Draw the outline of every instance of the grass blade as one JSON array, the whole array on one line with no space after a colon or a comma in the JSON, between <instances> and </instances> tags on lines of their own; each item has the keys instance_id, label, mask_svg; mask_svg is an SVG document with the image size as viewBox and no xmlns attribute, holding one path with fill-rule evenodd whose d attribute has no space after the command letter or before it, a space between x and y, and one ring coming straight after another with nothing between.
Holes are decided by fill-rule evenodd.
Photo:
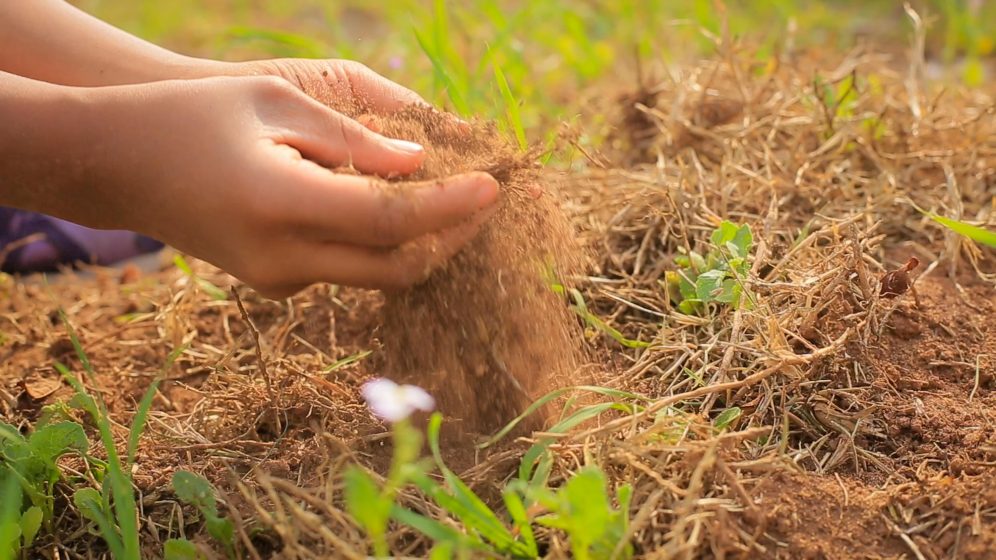
<instances>
[{"instance_id":1,"label":"grass blade","mask_svg":"<svg viewBox=\"0 0 996 560\"><path fill-rule=\"evenodd\" d=\"M584 391L620 399L628 399L640 401L648 401L646 397L631 392L603 387L586 385L580 385L558 389L550 392L536 400L523 412L507 424L498 432L487 440L477 445L478 449L484 449L493 445L504 437L526 418L535 412L544 405L566 393L574 391Z\"/></svg>"},{"instance_id":2,"label":"grass blade","mask_svg":"<svg viewBox=\"0 0 996 560\"><path fill-rule=\"evenodd\" d=\"M957 220L931 213L926 213L931 219L943 225L958 234L990 247L996 248L996 232Z\"/></svg>"},{"instance_id":3,"label":"grass blade","mask_svg":"<svg viewBox=\"0 0 996 560\"><path fill-rule=\"evenodd\" d=\"M138 444L147 421L148 415L154 398L160 384L167 372L187 347L181 346L170 353L161 369L160 373L143 395L135 414L129 434L126 457L126 467L130 467L134 462Z\"/></svg>"},{"instance_id":4,"label":"grass blade","mask_svg":"<svg viewBox=\"0 0 996 560\"><path fill-rule=\"evenodd\" d=\"M444 85L445 90L455 109L458 113L464 116L470 114L469 108L465 99L462 93L455 83L446 69L445 64L440 55L435 50L430 47L428 42L419 30L415 28L414 32L418 43L423 51L430 60L437 76Z\"/></svg>"},{"instance_id":5,"label":"grass blade","mask_svg":"<svg viewBox=\"0 0 996 560\"><path fill-rule=\"evenodd\" d=\"M322 370L324 372L328 373L335 371L352 364L358 362L371 355L373 351L365 350L352 355L337 360Z\"/></svg>"},{"instance_id":6,"label":"grass blade","mask_svg":"<svg viewBox=\"0 0 996 560\"><path fill-rule=\"evenodd\" d=\"M505 102L507 118L522 151L526 151L528 145L522 121L520 109L518 100L514 97L504 73L499 65L497 61L493 61L494 75L500 91Z\"/></svg>"}]
</instances>

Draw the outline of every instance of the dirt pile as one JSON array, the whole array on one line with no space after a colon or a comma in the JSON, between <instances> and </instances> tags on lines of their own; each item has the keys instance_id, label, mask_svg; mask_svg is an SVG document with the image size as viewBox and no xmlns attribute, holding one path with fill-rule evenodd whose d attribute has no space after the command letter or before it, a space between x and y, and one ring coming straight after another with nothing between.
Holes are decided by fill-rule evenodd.
<instances>
[{"instance_id":1,"label":"dirt pile","mask_svg":"<svg viewBox=\"0 0 996 560\"><path fill-rule=\"evenodd\" d=\"M460 423L462 428L479 432L495 430L521 412L539 395L571 375L578 364L578 325L563 296L551 289L551 283L559 282L580 270L582 261L569 221L559 209L557 195L539 183L539 173L530 156L515 149L490 125L455 125L450 117L427 110L414 108L373 124L385 135L419 142L428 148L428 159L412 180L424 180L470 171L486 171L496 178L502 186L498 211L471 244L423 283L405 292L387 295L381 339L385 347L386 375L427 387L437 398L440 410Z\"/></svg>"}]
</instances>

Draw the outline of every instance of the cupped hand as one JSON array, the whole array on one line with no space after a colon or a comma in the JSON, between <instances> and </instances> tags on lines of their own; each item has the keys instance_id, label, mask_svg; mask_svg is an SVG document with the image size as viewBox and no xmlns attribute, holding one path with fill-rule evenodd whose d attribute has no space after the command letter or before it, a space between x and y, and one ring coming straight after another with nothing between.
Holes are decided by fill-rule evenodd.
<instances>
[{"instance_id":1,"label":"cupped hand","mask_svg":"<svg viewBox=\"0 0 996 560\"><path fill-rule=\"evenodd\" d=\"M385 289L400 288L420 280L470 240L495 206L499 185L486 173L472 173L401 187L380 179L337 173L328 168L350 165L360 172L384 176L410 173L418 168L425 154L422 146L381 136L314 100L305 81L295 87L287 79L272 77L223 77L88 90L83 112L90 144L81 158L91 163L85 180L89 202L62 209L63 216L94 226L131 229L160 239L181 250L219 266L271 298L285 297L316 281ZM388 111L415 100L383 83L343 71L340 94L362 95L375 109Z\"/></svg>"},{"instance_id":2,"label":"cupped hand","mask_svg":"<svg viewBox=\"0 0 996 560\"><path fill-rule=\"evenodd\" d=\"M416 93L378 74L363 64L351 60L333 59L302 59L286 58L240 62L199 61L197 65L189 71L188 75L204 77L213 76L273 76L283 79L314 99L327 106L354 109L357 113L366 112L389 114L411 105L430 105Z\"/></svg>"}]
</instances>

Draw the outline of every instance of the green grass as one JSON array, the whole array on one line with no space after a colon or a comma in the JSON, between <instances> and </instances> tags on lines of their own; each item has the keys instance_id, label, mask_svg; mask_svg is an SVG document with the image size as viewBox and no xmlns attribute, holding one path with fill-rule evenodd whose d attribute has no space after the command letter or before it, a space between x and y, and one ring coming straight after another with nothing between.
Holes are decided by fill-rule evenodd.
<instances>
[{"instance_id":1,"label":"green grass","mask_svg":"<svg viewBox=\"0 0 996 560\"><path fill-rule=\"evenodd\" d=\"M72 502L83 517L94 524L116 560L138 560L142 557L138 521L138 507L130 473L141 436L144 430L153 399L162 377L184 349L180 348L171 353L162 369L162 373L149 387L141 400L131 423L124 457L119 453L112 430L112 421L101 395L92 396L81 382L62 363L56 363L56 368L76 393L69 405L86 413L97 428L106 459L102 461L92 457L87 457L87 463L99 487L91 486L76 489ZM80 342L75 330L64 313L59 313L68 332L72 345L88 379L93 380L96 375L91 363Z\"/></svg>"},{"instance_id":2,"label":"green grass","mask_svg":"<svg viewBox=\"0 0 996 560\"><path fill-rule=\"evenodd\" d=\"M795 45L825 47L843 52L872 28L875 39L905 49L909 42L910 26L893 1L843 2L749 0L722 4L713 0L680 2L623 0L525 2L520 0L472 0L465 2L402 0L374 3L351 0L329 3L301 0L178 2L79 0L79 5L138 35L201 56L234 59L280 56L356 58L389 77L460 113L511 122L509 131L521 145L523 136L535 143L546 140L557 124L584 110L577 92L598 82L616 87L636 79L636 60L674 62L715 51L714 39L726 29L731 37L748 37L761 43L757 56L764 58L783 48L789 22L796 26ZM948 62L964 57L963 80L974 83L983 79L981 58L993 54L996 31L996 3L984 2L978 14L971 11L967 0L923 0L914 3L923 16L937 16L927 35L930 46Z\"/></svg>"}]
</instances>

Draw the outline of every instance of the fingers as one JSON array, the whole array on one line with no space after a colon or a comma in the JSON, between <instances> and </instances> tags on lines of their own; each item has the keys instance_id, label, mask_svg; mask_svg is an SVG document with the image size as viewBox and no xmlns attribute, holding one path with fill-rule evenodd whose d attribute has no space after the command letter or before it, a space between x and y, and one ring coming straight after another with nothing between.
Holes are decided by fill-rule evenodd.
<instances>
[{"instance_id":1,"label":"fingers","mask_svg":"<svg viewBox=\"0 0 996 560\"><path fill-rule=\"evenodd\" d=\"M380 75L364 65L353 61L343 60L333 61L333 65L341 76L349 85L353 97L374 112L381 114L390 114L401 110L409 106L414 105L431 108L431 105L416 93ZM454 132L461 133L467 133L472 129L468 123L451 114L445 114L453 128Z\"/></svg>"},{"instance_id":2,"label":"fingers","mask_svg":"<svg viewBox=\"0 0 996 560\"><path fill-rule=\"evenodd\" d=\"M404 140L385 137L365 126L302 95L297 110L287 109L283 118L281 140L299 151L308 159L329 167L350 166L364 173L388 177L410 174L418 169L425 157L425 150L421 145Z\"/></svg>"},{"instance_id":3,"label":"fingers","mask_svg":"<svg viewBox=\"0 0 996 560\"><path fill-rule=\"evenodd\" d=\"M373 247L394 247L424 235L453 227L465 221L476 213L494 206L499 194L499 185L488 173L474 172L421 183L398 185L363 177L335 174L315 166L301 165L298 174L282 179L287 186L280 199L287 205L283 210L307 235L322 241L335 241Z\"/></svg>"},{"instance_id":4,"label":"fingers","mask_svg":"<svg viewBox=\"0 0 996 560\"><path fill-rule=\"evenodd\" d=\"M298 243L287 250L280 251L280 262L266 263L268 269L280 271L281 277L268 280L260 278L253 287L265 296L276 299L289 296L313 283L326 282L357 287L387 290L404 289L424 280L468 243L477 233L492 212L485 211L446 231L426 236L402 247L388 250L353 246L339 243Z\"/></svg>"},{"instance_id":5,"label":"fingers","mask_svg":"<svg viewBox=\"0 0 996 560\"><path fill-rule=\"evenodd\" d=\"M373 111L384 114L392 113L411 105L429 106L428 102L415 92L396 83L380 75L364 65L353 61L343 60L339 60L331 62L337 71L349 86L353 97Z\"/></svg>"}]
</instances>

